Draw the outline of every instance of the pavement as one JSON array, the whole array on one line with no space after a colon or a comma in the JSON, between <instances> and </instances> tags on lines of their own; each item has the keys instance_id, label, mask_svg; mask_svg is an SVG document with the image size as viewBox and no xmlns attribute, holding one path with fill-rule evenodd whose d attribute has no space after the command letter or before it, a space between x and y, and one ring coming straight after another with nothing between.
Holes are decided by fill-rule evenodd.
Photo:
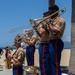
<instances>
[{"instance_id":1,"label":"pavement","mask_svg":"<svg viewBox=\"0 0 75 75\"><path fill-rule=\"evenodd\" d=\"M0 65L0 75L12 75L12 68L10 69L6 69L4 66ZM68 70L63 71L65 70L63 70L62 73L62 75L68 75L65 71L66 71ZM24 75L34 75L29 73L28 73L24 71ZM39 75L40 75L40 74L39 73Z\"/></svg>"},{"instance_id":2,"label":"pavement","mask_svg":"<svg viewBox=\"0 0 75 75\"><path fill-rule=\"evenodd\" d=\"M12 75L12 69L5 69L5 67L0 65L0 75Z\"/></svg>"}]
</instances>

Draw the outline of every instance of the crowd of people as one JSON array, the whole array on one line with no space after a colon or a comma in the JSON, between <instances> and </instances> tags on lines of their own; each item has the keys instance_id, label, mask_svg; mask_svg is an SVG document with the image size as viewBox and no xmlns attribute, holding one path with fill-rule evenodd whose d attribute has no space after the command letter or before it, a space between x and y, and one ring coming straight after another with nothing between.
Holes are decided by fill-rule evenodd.
<instances>
[{"instance_id":1,"label":"crowd of people","mask_svg":"<svg viewBox=\"0 0 75 75\"><path fill-rule=\"evenodd\" d=\"M61 53L63 49L64 45L64 42L62 41L62 37L64 33L65 27L66 24L64 19L60 16L59 12L56 11L59 11L59 7L57 5L53 5L49 7L49 11L44 13L43 12L43 17L42 22L41 20L38 24L35 20L34 23L33 29L35 30L36 34L35 36L34 32L30 33L30 34L27 40L21 39L24 37L17 35L14 40L14 44L16 48L16 50L12 56L11 52L6 53L6 58L11 58L13 61L13 75L23 75L23 65L25 58L26 55L27 62L27 66L34 66L34 57L35 49L35 45L38 40L40 41L39 50L39 64L41 75L61 75L60 64L61 57ZM24 42L26 43L26 52L25 52L23 47L21 47L21 43Z\"/></svg>"}]
</instances>

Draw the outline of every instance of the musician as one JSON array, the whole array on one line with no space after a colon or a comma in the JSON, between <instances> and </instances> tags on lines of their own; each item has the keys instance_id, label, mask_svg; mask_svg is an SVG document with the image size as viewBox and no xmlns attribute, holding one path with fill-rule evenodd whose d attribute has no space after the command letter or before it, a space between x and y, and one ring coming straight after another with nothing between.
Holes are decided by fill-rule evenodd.
<instances>
[{"instance_id":1,"label":"musician","mask_svg":"<svg viewBox=\"0 0 75 75\"><path fill-rule=\"evenodd\" d=\"M11 53L12 48L10 46L6 46L5 49L5 57L8 58L8 53Z\"/></svg>"},{"instance_id":2,"label":"musician","mask_svg":"<svg viewBox=\"0 0 75 75\"><path fill-rule=\"evenodd\" d=\"M35 47L35 42L36 44L35 40L36 36L34 34L33 30L29 30L28 33L28 38L25 40L24 41L26 44L26 53L27 65L29 66L33 66L34 64L34 59Z\"/></svg>"},{"instance_id":3,"label":"musician","mask_svg":"<svg viewBox=\"0 0 75 75\"><path fill-rule=\"evenodd\" d=\"M46 24L45 26L42 22L40 25L39 23L39 27L36 27L36 23L34 27L33 27L40 38L40 42L39 51L39 61L40 67L41 75L50 75L49 72L50 71L49 68L49 52L48 48L49 40L49 32L47 30ZM42 17L45 17L50 13L46 12L42 15L45 15ZM38 30L38 28L39 28L39 29Z\"/></svg>"},{"instance_id":4,"label":"musician","mask_svg":"<svg viewBox=\"0 0 75 75\"><path fill-rule=\"evenodd\" d=\"M6 68L9 69L11 68L11 58L8 57L8 53L11 53L12 48L10 46L7 46L3 49L5 49L5 60Z\"/></svg>"},{"instance_id":5,"label":"musician","mask_svg":"<svg viewBox=\"0 0 75 75\"><path fill-rule=\"evenodd\" d=\"M16 48L16 50L13 55L9 53L8 56L9 57L13 60L13 75L23 75L23 65L25 58L25 52L23 48L24 47L21 47L22 38L21 38L18 34L14 40L14 44Z\"/></svg>"},{"instance_id":6,"label":"musician","mask_svg":"<svg viewBox=\"0 0 75 75\"><path fill-rule=\"evenodd\" d=\"M53 16L51 16L51 19L53 19L49 21L48 24L49 25L48 31L49 31L49 39L50 41L49 42L50 63L49 66L50 66L50 72L51 74L50 75L61 75L61 70L60 69L61 52L62 52L64 46L64 43L61 38L62 38L65 29L65 20L62 18L57 11L59 11L59 7L57 5L53 5L49 7L49 13L50 13L50 15L54 13L57 12L56 14L53 15ZM53 21L52 21L53 20Z\"/></svg>"}]
</instances>

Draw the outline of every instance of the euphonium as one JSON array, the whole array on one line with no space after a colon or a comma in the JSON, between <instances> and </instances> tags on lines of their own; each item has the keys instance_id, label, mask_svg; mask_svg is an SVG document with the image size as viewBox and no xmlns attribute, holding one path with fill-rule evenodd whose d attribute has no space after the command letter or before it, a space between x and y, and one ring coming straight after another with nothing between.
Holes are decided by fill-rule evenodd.
<instances>
[{"instance_id":1,"label":"euphonium","mask_svg":"<svg viewBox=\"0 0 75 75\"><path fill-rule=\"evenodd\" d=\"M63 8L58 11L57 11L54 13L46 17L42 18L34 19L35 20L30 19L30 24L35 24L33 25L38 26L40 23L45 22L46 19L50 18L54 15L60 11L61 11L60 14L61 16L66 10L65 6L64 8Z\"/></svg>"},{"instance_id":2,"label":"euphonium","mask_svg":"<svg viewBox=\"0 0 75 75\"><path fill-rule=\"evenodd\" d=\"M25 66L25 68L24 68L27 74L27 75L31 74L36 75L38 75L38 70L36 66Z\"/></svg>"}]
</instances>

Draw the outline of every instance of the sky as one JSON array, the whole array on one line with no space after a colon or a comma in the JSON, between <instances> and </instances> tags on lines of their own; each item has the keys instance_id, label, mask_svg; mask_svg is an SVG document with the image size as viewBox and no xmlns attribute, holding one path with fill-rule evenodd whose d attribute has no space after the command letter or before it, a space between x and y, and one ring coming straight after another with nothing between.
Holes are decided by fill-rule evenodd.
<instances>
[{"instance_id":1,"label":"sky","mask_svg":"<svg viewBox=\"0 0 75 75\"><path fill-rule=\"evenodd\" d=\"M14 39L17 34L22 34L23 32L24 27L26 29L30 28L28 29L32 29L32 25L31 27L29 20L30 19L42 18L43 17L43 13L47 11L48 11L48 0L0 0L0 47L4 47L9 45L12 46L14 42ZM60 9L64 7L66 8L66 12L64 12L61 16L65 19L66 23L66 26L63 37L62 36L63 41L70 41L71 35L71 8L72 10L71 6L72 8L71 4L71 0L56 0L55 4L59 6ZM11 33L9 32L13 29L19 29L19 30L16 31ZM20 29L21 28L23 27L23 29Z\"/></svg>"}]
</instances>

